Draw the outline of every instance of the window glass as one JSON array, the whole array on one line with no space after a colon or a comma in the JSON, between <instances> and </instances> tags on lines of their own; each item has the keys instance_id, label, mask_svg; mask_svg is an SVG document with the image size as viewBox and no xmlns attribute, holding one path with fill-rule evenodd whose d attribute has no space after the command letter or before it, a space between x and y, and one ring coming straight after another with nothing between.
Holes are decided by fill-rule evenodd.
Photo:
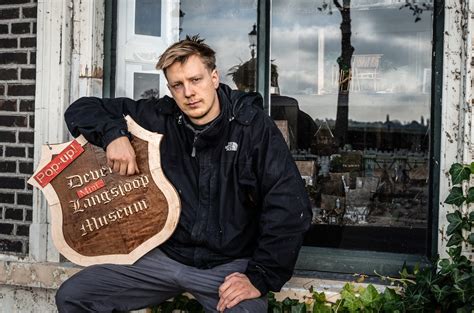
<instances>
[{"instance_id":1,"label":"window glass","mask_svg":"<svg viewBox=\"0 0 474 313\"><path fill-rule=\"evenodd\" d=\"M426 248L426 237L428 222L429 135L431 102L432 4L427 1L418 15L413 15L413 10L399 1L385 0L303 1L273 0L272 7L271 51L272 68L270 113L282 131L306 183L313 208L313 226L306 239L306 245L423 254Z\"/></svg>"},{"instance_id":2,"label":"window glass","mask_svg":"<svg viewBox=\"0 0 474 313\"><path fill-rule=\"evenodd\" d=\"M198 34L207 41L205 42L216 51L216 60L221 82L228 84L233 88L236 88L236 81L240 83L242 77L248 82L246 89L250 91L255 89L255 72L256 66L255 51L255 47L249 40L249 34L254 30L255 34L255 45L256 43L256 30L253 29L257 19L257 2L253 0L180 0L180 39L184 39L188 35L192 36ZM252 50L254 54L252 58Z\"/></svg>"},{"instance_id":3,"label":"window glass","mask_svg":"<svg viewBox=\"0 0 474 313\"><path fill-rule=\"evenodd\" d=\"M155 98L159 98L160 94L160 89L159 91L160 83L160 74L142 73L134 73L134 94L133 99L139 99L144 98L146 99L154 97Z\"/></svg>"},{"instance_id":4,"label":"window glass","mask_svg":"<svg viewBox=\"0 0 474 313\"><path fill-rule=\"evenodd\" d=\"M161 0L135 0L135 34L153 36L157 37L161 36Z\"/></svg>"}]
</instances>

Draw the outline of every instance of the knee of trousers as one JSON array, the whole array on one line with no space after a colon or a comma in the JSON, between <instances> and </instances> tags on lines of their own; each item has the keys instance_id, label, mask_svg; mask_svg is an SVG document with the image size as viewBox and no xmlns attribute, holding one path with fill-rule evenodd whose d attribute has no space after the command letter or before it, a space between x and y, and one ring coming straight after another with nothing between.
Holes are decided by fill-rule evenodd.
<instances>
[{"instance_id":1,"label":"knee of trousers","mask_svg":"<svg viewBox=\"0 0 474 313\"><path fill-rule=\"evenodd\" d=\"M65 308L68 302L69 302L74 299L79 299L81 296L80 289L75 286L74 282L70 280L65 280L57 291L55 297L56 305L61 313L61 309Z\"/></svg>"}]
</instances>

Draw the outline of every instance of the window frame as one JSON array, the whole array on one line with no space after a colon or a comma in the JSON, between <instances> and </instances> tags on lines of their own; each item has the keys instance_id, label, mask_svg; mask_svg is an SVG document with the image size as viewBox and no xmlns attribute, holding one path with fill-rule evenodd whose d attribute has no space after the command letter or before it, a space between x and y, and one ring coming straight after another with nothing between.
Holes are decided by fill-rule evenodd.
<instances>
[{"instance_id":1,"label":"window frame","mask_svg":"<svg viewBox=\"0 0 474 313\"><path fill-rule=\"evenodd\" d=\"M431 259L438 254L438 228L439 206L439 189L441 144L441 105L443 82L443 72L438 69L443 69L444 1L440 0L434 0L433 19L432 73L431 106L430 151L429 155L430 159L429 195L427 229L425 245L426 249L425 255L384 252L303 246L300 252L295 269L296 274L300 273L304 276L312 276L309 271L330 273L362 273L373 276L375 270L382 275L397 275L405 262L409 266L421 265L428 266ZM270 36L271 32L272 0L258 0L257 53L257 91L263 95L265 109L270 115L270 67L271 45Z\"/></svg>"},{"instance_id":2,"label":"window frame","mask_svg":"<svg viewBox=\"0 0 474 313\"><path fill-rule=\"evenodd\" d=\"M426 255L421 255L384 252L303 246L298 257L295 274L299 276L321 276L334 278L341 274L363 273L374 276L374 269L381 275L397 275L401 267L405 262L409 267L417 264L428 266L431 260L438 252L438 224L440 207L439 202L441 159L441 133L442 115L441 107L443 88L443 77L446 70L443 66L444 29L445 11L443 0L434 0L433 23L433 54L431 84L431 112L430 153L429 212L426 239ZM270 58L271 54L270 47L272 0L258 0L257 9L257 92L263 95L265 111L270 115ZM106 41L110 40L109 45L110 49L105 49L105 72L112 75L104 75L104 95L113 96L114 67L112 50L116 28L112 25L116 19L113 14L106 14ZM112 0L112 5L105 12L112 10L117 0Z\"/></svg>"}]
</instances>

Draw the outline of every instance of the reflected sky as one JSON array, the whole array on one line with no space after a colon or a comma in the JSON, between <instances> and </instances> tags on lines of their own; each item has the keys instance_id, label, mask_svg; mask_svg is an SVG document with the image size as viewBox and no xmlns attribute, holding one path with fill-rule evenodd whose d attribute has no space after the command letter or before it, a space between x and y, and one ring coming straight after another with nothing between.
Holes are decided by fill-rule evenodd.
<instances>
[{"instance_id":1,"label":"reflected sky","mask_svg":"<svg viewBox=\"0 0 474 313\"><path fill-rule=\"evenodd\" d=\"M355 49L354 54L382 54L378 68L379 76L377 90L363 87L361 92L350 92L350 119L362 121L384 121L389 113L392 119L403 121L419 120L420 116L429 119L430 105L429 87L431 78L431 56L432 22L431 11L424 11L418 23L408 8L400 9L402 4L394 0L352 0L355 7L351 9L352 25L352 44ZM271 58L278 67L280 91L282 95L292 96L298 100L300 107L314 118L335 118L337 98L337 84L334 78L338 70L336 61L341 49L340 14L336 8L332 7L332 14L327 10L320 11L323 1L304 1L273 0L272 5ZM243 63L250 58L248 34L257 18L257 0L187 0L181 2L181 10L186 14L182 20L181 39L187 34L200 34L217 53L217 65L221 75L221 80L235 88L235 85L226 74L232 66ZM319 35L324 33L324 62L318 63L318 54L321 50L318 44ZM318 70L321 65L324 69L324 87L318 96Z\"/></svg>"}]
</instances>

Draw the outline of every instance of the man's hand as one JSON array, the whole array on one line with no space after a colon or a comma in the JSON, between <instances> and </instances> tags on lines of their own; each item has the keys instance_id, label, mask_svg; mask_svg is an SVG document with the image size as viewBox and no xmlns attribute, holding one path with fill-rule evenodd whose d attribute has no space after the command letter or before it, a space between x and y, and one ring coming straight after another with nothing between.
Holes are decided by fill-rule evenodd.
<instances>
[{"instance_id":1,"label":"man's hand","mask_svg":"<svg viewBox=\"0 0 474 313\"><path fill-rule=\"evenodd\" d=\"M257 298L261 296L260 291L254 287L246 275L241 273L236 272L231 274L226 277L224 282L219 288L219 293L220 299L217 306L217 311L222 312L226 309L230 309L239 303L244 300Z\"/></svg>"},{"instance_id":2,"label":"man's hand","mask_svg":"<svg viewBox=\"0 0 474 313\"><path fill-rule=\"evenodd\" d=\"M129 139L126 137L119 137L112 141L106 148L107 164L114 172L117 172L121 175L132 175L139 172L138 166L136 162L136 157L134 149L131 144Z\"/></svg>"}]
</instances>

